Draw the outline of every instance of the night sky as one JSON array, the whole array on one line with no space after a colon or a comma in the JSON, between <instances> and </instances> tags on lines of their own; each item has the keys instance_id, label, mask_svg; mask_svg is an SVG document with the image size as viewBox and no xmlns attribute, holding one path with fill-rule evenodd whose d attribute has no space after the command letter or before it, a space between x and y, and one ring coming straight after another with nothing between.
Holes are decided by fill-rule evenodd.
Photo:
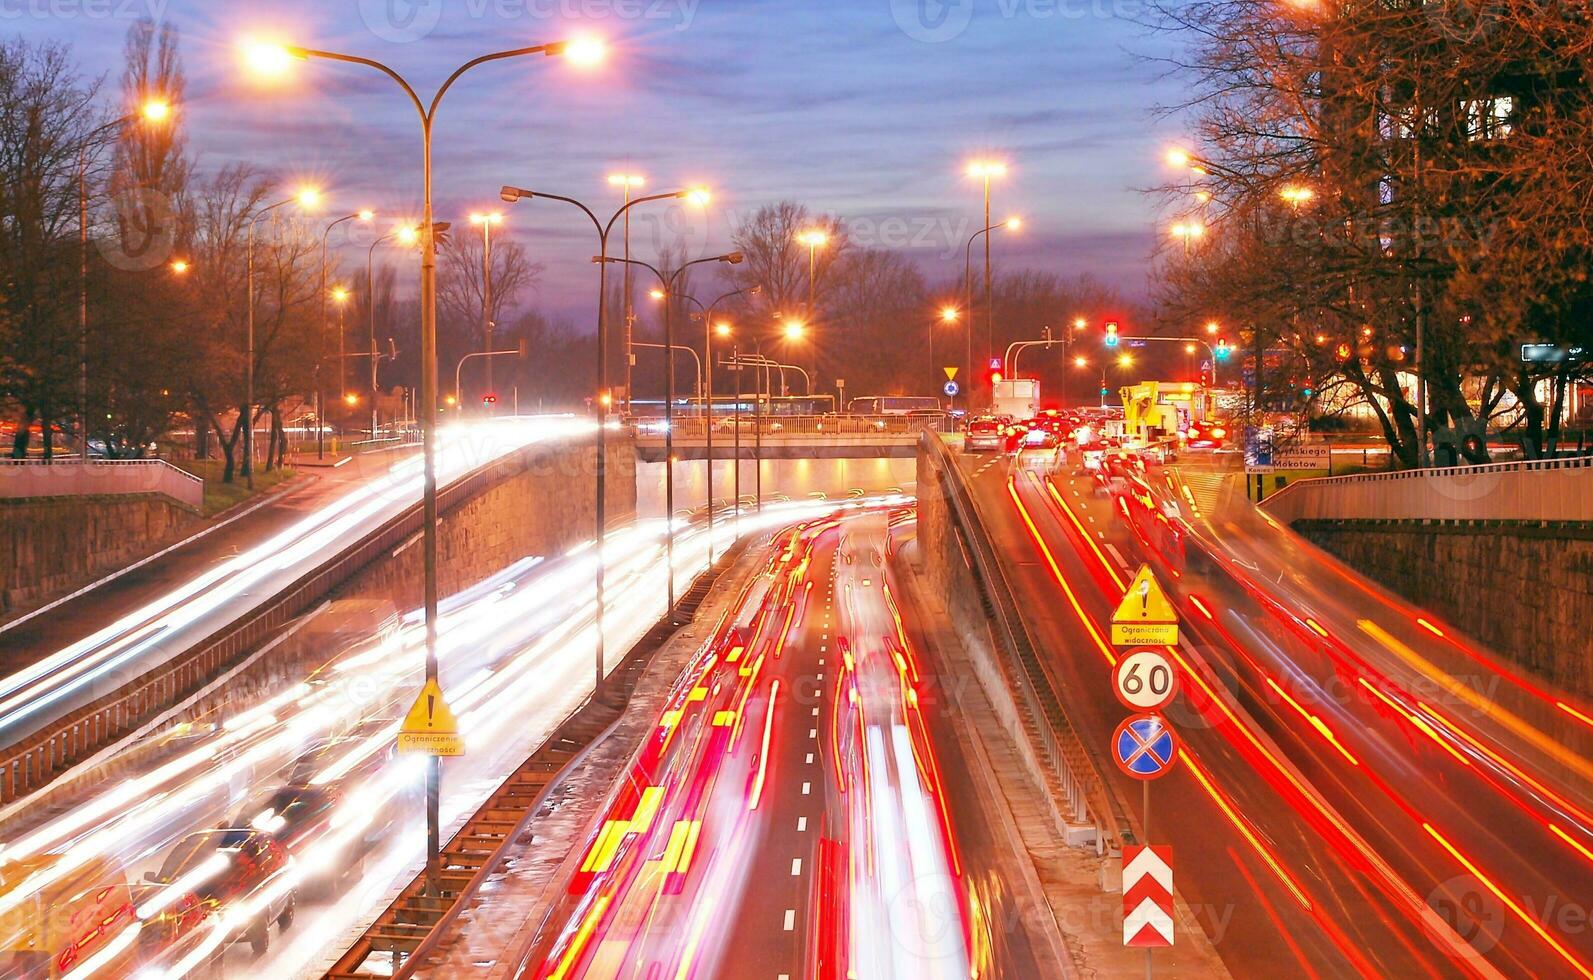
<instances>
[{"instance_id":1,"label":"night sky","mask_svg":"<svg viewBox=\"0 0 1593 980\"><path fill-rule=\"evenodd\" d=\"M982 155L1005 159L1012 171L997 187L995 216L1024 215L1022 235L998 235L998 263L1096 275L1133 296L1141 296L1156 231L1154 201L1139 190L1158 182L1162 150L1179 131L1151 111L1179 94L1151 57L1168 43L1138 27L1138 0L652 0L277 0L271 4L201 0L10 0L0 8L3 29L70 43L87 71L119 79L123 38L132 19L147 14L180 27L190 90L184 113L189 144L205 171L242 159L289 182L324 186L332 215L372 205L385 216L417 215L420 201L418 120L397 86L374 71L322 61L294 63L287 78L265 83L241 71L240 39L254 36L372 57L390 64L428 96L454 67L482 53L587 33L610 41L610 59L599 69L580 69L558 59L522 59L478 67L453 88L438 118L436 187L438 218L461 222L473 208L498 207L497 190L505 182L577 197L611 212L619 199L604 177L615 170L644 173L653 191L701 182L716 193L706 214L659 207L641 217L632 239L639 258L683 242L695 254L725 244L735 216L789 198L841 217L858 243L903 249L937 282L961 273L962 245L981 219L979 185L962 174L966 160ZM547 268L535 304L557 313L589 313L594 235L575 210L546 201L512 206L507 229Z\"/></svg>"}]
</instances>

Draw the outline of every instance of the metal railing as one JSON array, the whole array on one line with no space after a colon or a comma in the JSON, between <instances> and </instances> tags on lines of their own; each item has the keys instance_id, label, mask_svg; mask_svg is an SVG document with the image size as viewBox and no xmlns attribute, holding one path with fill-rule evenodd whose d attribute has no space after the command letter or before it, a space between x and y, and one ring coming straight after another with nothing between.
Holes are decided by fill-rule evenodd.
<instances>
[{"instance_id":1,"label":"metal railing","mask_svg":"<svg viewBox=\"0 0 1593 980\"><path fill-rule=\"evenodd\" d=\"M760 417L750 412L743 412L739 416L720 413L710 420L701 416L678 416L672 421L676 440L705 439L711 421L715 439L732 439L739 428L743 440L760 431L765 438L775 437L812 436L826 438L852 437L862 440L892 436L915 438L923 432L952 432L951 418L943 413L910 416L902 415L861 416L851 415L781 415L765 414ZM635 417L627 422L641 440L663 439L666 421L661 417Z\"/></svg>"},{"instance_id":2,"label":"metal railing","mask_svg":"<svg viewBox=\"0 0 1593 980\"><path fill-rule=\"evenodd\" d=\"M195 510L202 509L204 488L202 479L161 459L110 459L76 460L0 460L0 498L18 498L159 493Z\"/></svg>"},{"instance_id":3,"label":"metal railing","mask_svg":"<svg viewBox=\"0 0 1593 980\"><path fill-rule=\"evenodd\" d=\"M1291 482L1261 505L1283 523L1307 520L1593 522L1593 456L1538 460L1305 479Z\"/></svg>"},{"instance_id":4,"label":"metal railing","mask_svg":"<svg viewBox=\"0 0 1593 980\"><path fill-rule=\"evenodd\" d=\"M167 661L78 710L50 722L0 751L0 804L8 803L50 783L55 777L185 699L278 632L366 566L395 549L422 529L422 504L416 503L278 592L275 597L243 619L236 620ZM456 480L439 491L439 514L447 513L499 482L533 467L538 453L568 449L568 444L535 444Z\"/></svg>"},{"instance_id":5,"label":"metal railing","mask_svg":"<svg viewBox=\"0 0 1593 980\"><path fill-rule=\"evenodd\" d=\"M926 433L922 442L932 457L955 533L959 535L972 564L981 601L998 644L1003 648L1010 668L1004 671L1021 711L1029 716L1026 730L1036 741L1042 761L1075 822L1094 826L1099 849L1112 850L1136 838L1122 807L1067 716L1054 681L1038 653L1037 645L1021 614L1019 602L951 452L940 438Z\"/></svg>"}]
</instances>

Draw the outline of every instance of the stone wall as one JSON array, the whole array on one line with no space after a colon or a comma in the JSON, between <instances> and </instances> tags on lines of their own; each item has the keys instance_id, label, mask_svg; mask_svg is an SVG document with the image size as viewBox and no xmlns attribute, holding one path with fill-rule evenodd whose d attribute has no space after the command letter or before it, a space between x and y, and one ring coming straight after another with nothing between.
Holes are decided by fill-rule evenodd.
<instances>
[{"instance_id":1,"label":"stone wall","mask_svg":"<svg viewBox=\"0 0 1593 980\"><path fill-rule=\"evenodd\" d=\"M194 532L205 522L197 513L159 494L0 499L0 620L29 609L112 571L143 558Z\"/></svg>"},{"instance_id":2,"label":"stone wall","mask_svg":"<svg viewBox=\"0 0 1593 980\"><path fill-rule=\"evenodd\" d=\"M525 557L558 555L594 537L594 477L595 445L562 442L554 446L534 446L524 451L524 468L442 516L440 527L438 579L439 594L444 597L469 587ZM373 563L337 592L337 597L391 600L401 611L416 608L422 604L423 557L418 534L395 550L391 558ZM607 455L607 516L612 526L629 521L636 511L635 449L629 439L609 439Z\"/></svg>"},{"instance_id":3,"label":"stone wall","mask_svg":"<svg viewBox=\"0 0 1593 980\"><path fill-rule=\"evenodd\" d=\"M1593 527L1578 525L1445 524L1365 521L1298 521L1293 528L1349 565L1415 604L1427 608L1491 648L1561 688L1587 696L1593 695Z\"/></svg>"}]
</instances>

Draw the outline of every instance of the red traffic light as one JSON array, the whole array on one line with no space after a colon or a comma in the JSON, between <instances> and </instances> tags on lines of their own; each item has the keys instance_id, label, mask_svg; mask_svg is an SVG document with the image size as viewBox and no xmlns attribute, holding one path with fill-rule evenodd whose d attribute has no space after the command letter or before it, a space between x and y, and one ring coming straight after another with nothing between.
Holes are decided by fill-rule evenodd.
<instances>
[{"instance_id":1,"label":"red traffic light","mask_svg":"<svg viewBox=\"0 0 1593 980\"><path fill-rule=\"evenodd\" d=\"M496 404L498 400L497 396L494 394L488 394L483 397L482 401L484 405L489 405Z\"/></svg>"}]
</instances>

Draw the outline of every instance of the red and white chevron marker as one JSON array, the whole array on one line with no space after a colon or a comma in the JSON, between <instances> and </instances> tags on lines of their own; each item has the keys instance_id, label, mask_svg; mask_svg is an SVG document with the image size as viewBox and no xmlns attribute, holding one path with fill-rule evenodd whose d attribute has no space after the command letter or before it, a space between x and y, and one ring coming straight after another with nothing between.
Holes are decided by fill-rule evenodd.
<instances>
[{"instance_id":1,"label":"red and white chevron marker","mask_svg":"<svg viewBox=\"0 0 1593 980\"><path fill-rule=\"evenodd\" d=\"M1173 874L1171 866L1172 848L1167 845L1125 846L1123 857L1124 947L1151 948L1170 947L1174 945L1174 925Z\"/></svg>"}]
</instances>

